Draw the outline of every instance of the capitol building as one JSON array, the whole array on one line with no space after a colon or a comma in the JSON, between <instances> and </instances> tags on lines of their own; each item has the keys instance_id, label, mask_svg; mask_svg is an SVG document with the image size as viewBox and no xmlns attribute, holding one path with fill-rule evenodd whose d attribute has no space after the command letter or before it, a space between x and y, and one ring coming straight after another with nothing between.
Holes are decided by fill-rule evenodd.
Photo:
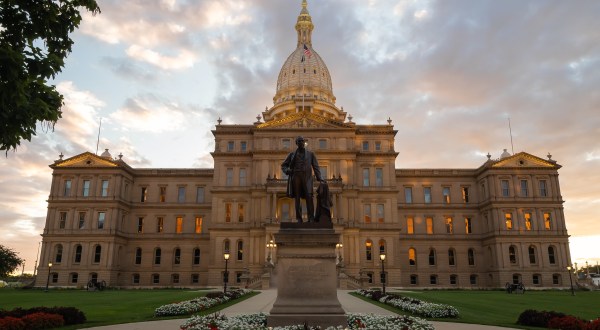
<instances>
[{"instance_id":1,"label":"capitol building","mask_svg":"<svg viewBox=\"0 0 600 330\"><path fill-rule=\"evenodd\" d=\"M214 168L132 168L122 156L113 157L107 149L101 156L88 152L58 159L50 166L53 171L38 274L50 276L50 287L83 287L90 281L105 281L109 287L133 288L221 286L227 261L230 286L257 288L275 287L277 255L273 234L279 231L280 223L295 221L294 201L286 196L286 177L279 167L289 152L295 150L295 136L303 136L318 159L321 172L328 182L333 201L332 218L334 230L342 236L337 249L338 284L342 288L380 287L385 278L387 286L407 288L501 288L507 283L522 283L529 288L565 288L569 282L570 253L558 173L561 166L549 156L541 157L524 152L512 154L506 151L497 159L488 156L483 163L464 169L440 168L396 168L395 130L391 120L375 125L362 125L337 106L332 76L312 41L314 27L305 0L296 22L297 44L281 67L271 107L264 110L254 123L223 124L220 119L212 131L215 141ZM385 277L379 274L385 261Z\"/></svg>"}]
</instances>

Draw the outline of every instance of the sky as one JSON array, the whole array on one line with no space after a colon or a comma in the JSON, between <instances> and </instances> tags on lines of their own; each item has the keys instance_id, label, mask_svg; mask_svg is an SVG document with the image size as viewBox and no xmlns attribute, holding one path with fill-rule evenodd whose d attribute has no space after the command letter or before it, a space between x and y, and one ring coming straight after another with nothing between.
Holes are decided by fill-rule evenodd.
<instances>
[{"instance_id":1,"label":"sky","mask_svg":"<svg viewBox=\"0 0 600 330\"><path fill-rule=\"evenodd\" d=\"M492 0L464 1L456 0L308 0L308 8L314 22L313 47L329 67L338 107L343 107L358 124L385 124L389 116L396 131L397 168L477 168L486 161L487 152L497 159L505 148L512 151L508 120L511 124L514 152L524 151L545 159L548 152L563 168L559 169L562 194L573 262L596 264L600 259L600 19L600 1ZM301 0L97 0L102 12L94 16L86 13L79 29L72 34L75 44L62 73L52 82L64 96L63 116L51 131L40 126L36 137L0 159L0 243L13 249L26 260L25 271L32 273L45 222L52 172L48 166L62 153L67 158L88 151L109 149L113 156L123 153L123 159L133 167L176 168L212 168L213 130L219 116L225 124L251 124L273 101L279 69L296 46L295 23L301 8ZM100 119L102 123L99 144L97 140Z\"/></svg>"}]
</instances>

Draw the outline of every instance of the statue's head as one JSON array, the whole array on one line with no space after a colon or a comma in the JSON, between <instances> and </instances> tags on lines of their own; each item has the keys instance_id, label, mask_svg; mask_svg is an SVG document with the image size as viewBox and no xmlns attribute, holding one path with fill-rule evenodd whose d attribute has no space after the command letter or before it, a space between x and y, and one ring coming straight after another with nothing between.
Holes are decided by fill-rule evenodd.
<instances>
[{"instance_id":1,"label":"statue's head","mask_svg":"<svg viewBox=\"0 0 600 330\"><path fill-rule=\"evenodd\" d=\"M302 136L298 136L296 139L296 144L298 147L299 148L304 148L305 146L306 141Z\"/></svg>"}]
</instances>

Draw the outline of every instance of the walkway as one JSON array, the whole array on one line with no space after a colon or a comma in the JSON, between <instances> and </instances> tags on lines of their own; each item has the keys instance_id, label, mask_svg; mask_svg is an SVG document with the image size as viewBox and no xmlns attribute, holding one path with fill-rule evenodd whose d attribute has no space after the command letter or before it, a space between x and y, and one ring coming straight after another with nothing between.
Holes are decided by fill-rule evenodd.
<instances>
[{"instance_id":1,"label":"walkway","mask_svg":"<svg viewBox=\"0 0 600 330\"><path fill-rule=\"evenodd\" d=\"M276 298L276 290L266 290L253 297L231 306L220 311L220 313L230 316L243 314L258 313L268 313L271 309ZM338 298L342 306L347 313L369 313L383 315L396 315L392 312L350 295L350 290L338 290ZM91 328L87 330L179 330L179 326L183 323L185 319L175 319L173 320L168 320L123 324ZM437 330L504 330L509 329L500 327L457 323L441 322L432 322Z\"/></svg>"}]
</instances>

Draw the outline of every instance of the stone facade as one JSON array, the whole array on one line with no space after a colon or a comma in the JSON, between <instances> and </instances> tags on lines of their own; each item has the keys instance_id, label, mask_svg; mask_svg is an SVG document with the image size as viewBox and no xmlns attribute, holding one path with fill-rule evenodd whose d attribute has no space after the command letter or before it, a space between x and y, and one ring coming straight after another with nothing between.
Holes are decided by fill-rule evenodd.
<instances>
[{"instance_id":1,"label":"stone facade","mask_svg":"<svg viewBox=\"0 0 600 330\"><path fill-rule=\"evenodd\" d=\"M277 261L275 247L267 247L282 222L292 221L294 202L285 196L286 182L279 165L294 147L294 138L300 134L308 140L308 148L316 154L333 196L333 220L335 232L341 235L338 263L341 286L352 288L356 287L381 286L379 253L386 253L385 266L388 286L423 288L502 288L506 282L522 282L528 287L568 287L569 248L558 175L559 165L549 156L545 159L523 152L512 155L506 152L498 159L489 158L480 167L469 169L416 169L396 168L395 131L390 119L381 125L359 125L336 106L329 71L312 46L311 37L313 26L305 2L297 23L298 43L280 72L273 106L262 113L257 122L246 125L217 124L212 132L215 138L214 169L155 169L131 168L121 157L113 158L107 151L100 156L88 152L52 163L53 176L38 274L48 274L47 262L52 262L50 286L83 286L91 279L105 280L110 287L189 287L222 285L225 262L222 253L229 251L230 285L258 287L273 270Z\"/></svg>"}]
</instances>

